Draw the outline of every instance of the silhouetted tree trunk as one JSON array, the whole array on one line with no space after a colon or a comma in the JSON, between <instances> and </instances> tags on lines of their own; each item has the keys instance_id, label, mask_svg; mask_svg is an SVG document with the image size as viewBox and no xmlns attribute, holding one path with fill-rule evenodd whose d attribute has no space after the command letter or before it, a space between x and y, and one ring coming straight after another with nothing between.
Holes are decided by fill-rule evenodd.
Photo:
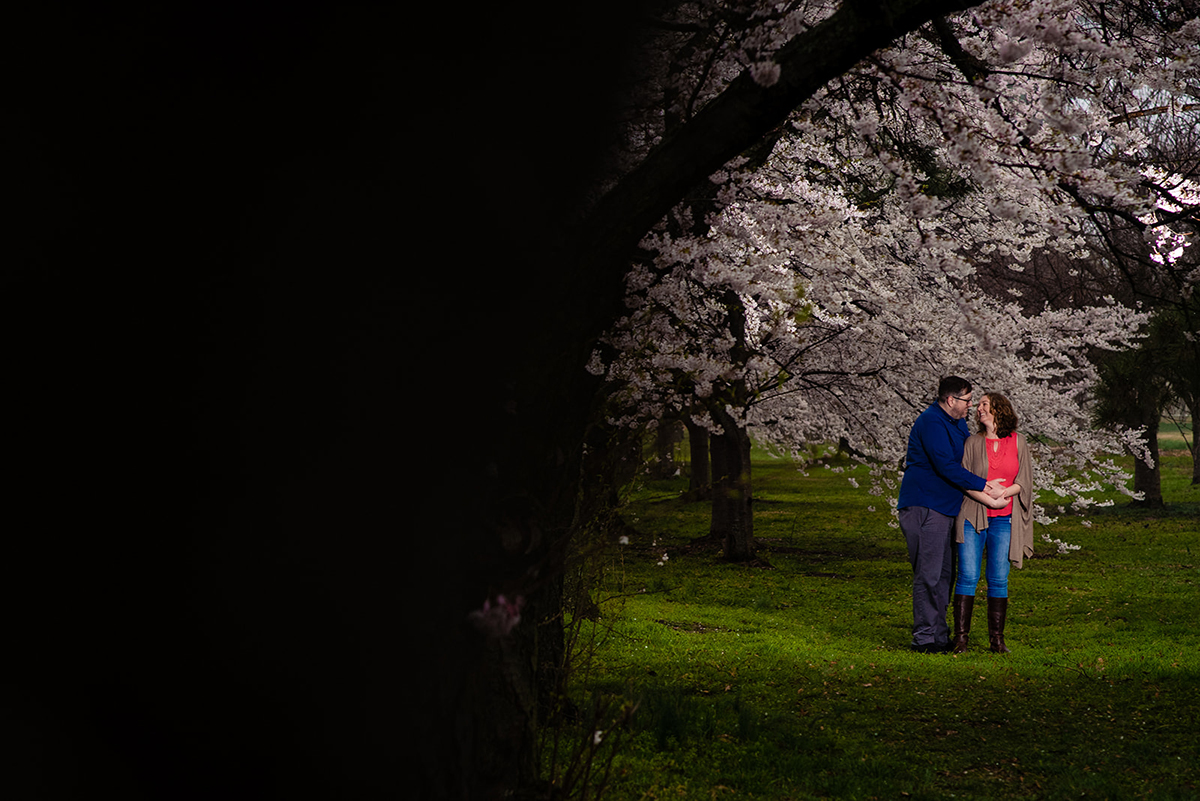
<instances>
[{"instance_id":1,"label":"silhouetted tree trunk","mask_svg":"<svg viewBox=\"0 0 1200 801\"><path fill-rule=\"evenodd\" d=\"M712 436L713 476L712 521L710 535L723 543L724 555L728 561L748 561L754 558L750 444L748 433L725 410L716 410L714 414L724 433Z\"/></svg>"},{"instance_id":2,"label":"silhouetted tree trunk","mask_svg":"<svg viewBox=\"0 0 1200 801\"><path fill-rule=\"evenodd\" d=\"M662 479L674 476L678 473L679 468L674 456L675 446L682 438L682 424L679 420L661 421L655 431L655 460L651 467L651 477Z\"/></svg>"},{"instance_id":3,"label":"silhouetted tree trunk","mask_svg":"<svg viewBox=\"0 0 1200 801\"><path fill-rule=\"evenodd\" d=\"M1192 486L1200 485L1200 447L1198 447L1194 439L1195 435L1197 418L1194 414L1192 418L1193 432L1193 438L1190 449L1193 463L1193 472L1191 482Z\"/></svg>"},{"instance_id":4,"label":"silhouetted tree trunk","mask_svg":"<svg viewBox=\"0 0 1200 801\"><path fill-rule=\"evenodd\" d=\"M689 474L689 494L693 497L699 497L701 493L709 490L711 482L709 447L710 439L710 433L704 428L693 422L689 417L685 417L684 422L688 432L690 457Z\"/></svg>"},{"instance_id":5,"label":"silhouetted tree trunk","mask_svg":"<svg viewBox=\"0 0 1200 801\"><path fill-rule=\"evenodd\" d=\"M726 439L716 434L710 434L710 448L712 472L712 482L710 503L711 509L709 537L719 542L723 543L732 524L731 520L732 508L727 502L719 501L719 497L727 498L730 493L730 459Z\"/></svg>"},{"instance_id":6,"label":"silhouetted tree trunk","mask_svg":"<svg viewBox=\"0 0 1200 801\"><path fill-rule=\"evenodd\" d=\"M1191 438L1187 441L1187 445L1191 454L1193 463L1193 470L1191 482L1192 486L1200 485L1200 444L1196 440L1197 424L1200 419L1200 406L1189 406L1191 425Z\"/></svg>"},{"instance_id":7,"label":"silhouetted tree trunk","mask_svg":"<svg viewBox=\"0 0 1200 801\"><path fill-rule=\"evenodd\" d=\"M1157 403L1145 402L1138 407L1145 427L1149 454L1153 462L1153 466L1148 465L1142 459L1134 458L1134 491L1143 494L1143 499L1132 501L1132 505L1150 508L1160 508L1164 506L1161 485L1160 450L1158 444L1161 411Z\"/></svg>"},{"instance_id":8,"label":"silhouetted tree trunk","mask_svg":"<svg viewBox=\"0 0 1200 801\"><path fill-rule=\"evenodd\" d=\"M1135 454L1133 491L1143 494L1143 499L1132 501L1131 505L1155 508L1163 506L1161 487L1161 463L1159 457L1158 434L1161 415L1170 397L1170 388L1162 378L1155 360L1156 352L1151 343L1145 343L1136 349L1102 354L1097 359L1101 379L1096 387L1095 420L1101 425L1119 425L1134 429L1144 428L1148 449L1154 464L1148 465Z\"/></svg>"}]
</instances>

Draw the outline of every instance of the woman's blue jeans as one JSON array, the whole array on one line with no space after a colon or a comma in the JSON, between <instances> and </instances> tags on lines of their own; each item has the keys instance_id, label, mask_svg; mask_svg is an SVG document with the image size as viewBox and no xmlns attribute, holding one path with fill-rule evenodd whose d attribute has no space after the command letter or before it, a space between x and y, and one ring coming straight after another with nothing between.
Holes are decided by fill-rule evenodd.
<instances>
[{"instance_id":1,"label":"woman's blue jeans","mask_svg":"<svg viewBox=\"0 0 1200 801\"><path fill-rule=\"evenodd\" d=\"M989 598L1008 598L1008 577L1010 569L1009 554L1011 535L1011 516L990 517L988 529L978 532L969 520L964 521L964 541L958 544L958 571L955 589L955 595L974 595L980 578L981 569L985 548L987 555L986 578Z\"/></svg>"}]
</instances>

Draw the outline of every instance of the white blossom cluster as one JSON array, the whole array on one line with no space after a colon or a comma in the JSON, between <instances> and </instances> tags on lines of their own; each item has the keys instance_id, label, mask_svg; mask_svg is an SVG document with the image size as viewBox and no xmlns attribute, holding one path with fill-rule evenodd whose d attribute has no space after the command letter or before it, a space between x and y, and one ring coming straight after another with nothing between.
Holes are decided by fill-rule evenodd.
<instances>
[{"instance_id":1,"label":"white blossom cluster","mask_svg":"<svg viewBox=\"0 0 1200 801\"><path fill-rule=\"evenodd\" d=\"M1139 433L1093 431L1085 408L1096 376L1088 352L1132 346L1148 315L1110 300L1094 307L1036 313L983 294L973 279L983 270L1020 270L1036 250L1083 254L1094 223L1087 212L1101 205L1143 222L1158 259L1177 260L1187 239L1169 225L1157 225L1162 213L1200 206L1194 184L1138 164L1146 135L1120 115L1143 100L1186 97L1187 86L1200 86L1200 23L1154 27L1133 15L1113 21L1079 0L1016 0L987 3L949 21L958 53L930 29L896 42L798 109L765 163L752 169L736 162L712 178L718 189L704 226L697 226L692 207L683 207L642 243L652 257L632 267L627 280L627 315L612 327L588 368L613 385L612 422L635 426L684 415L715 432L714 409L727 413L762 439L804 458L816 445L841 442L871 468L870 494L894 502L908 430L943 374L959 374L974 381L977 393L999 390L1011 399L1032 444L1041 496L1067 498L1075 511L1088 508L1090 495L1105 485L1125 488L1126 477L1107 455L1140 444ZM703 62L689 49L663 80L664 118L681 118L744 68L762 85L777 80L770 56L798 31L829 14L830 4L740 4L758 23L741 29ZM629 141L655 141L643 120ZM1045 524L1055 519L1039 506L1036 517ZM700 3L699 17L720 3Z\"/></svg>"}]
</instances>

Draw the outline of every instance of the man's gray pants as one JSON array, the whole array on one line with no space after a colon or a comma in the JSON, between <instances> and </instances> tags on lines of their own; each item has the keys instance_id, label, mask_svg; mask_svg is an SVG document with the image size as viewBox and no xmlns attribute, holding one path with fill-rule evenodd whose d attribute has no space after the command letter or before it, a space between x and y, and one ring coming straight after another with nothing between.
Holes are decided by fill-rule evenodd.
<instances>
[{"instance_id":1,"label":"man's gray pants","mask_svg":"<svg viewBox=\"0 0 1200 801\"><path fill-rule=\"evenodd\" d=\"M953 538L954 518L925 507L912 506L899 509L899 523L906 540L910 564L913 569L912 597L913 609L912 646L923 649L947 646L949 642L949 631L946 621L946 613L954 583L955 549Z\"/></svg>"}]
</instances>

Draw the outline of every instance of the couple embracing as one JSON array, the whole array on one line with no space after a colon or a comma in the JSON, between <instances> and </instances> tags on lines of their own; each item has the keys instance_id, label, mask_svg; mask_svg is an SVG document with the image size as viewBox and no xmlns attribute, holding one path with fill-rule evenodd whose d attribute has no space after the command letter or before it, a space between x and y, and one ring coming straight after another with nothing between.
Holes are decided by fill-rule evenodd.
<instances>
[{"instance_id":1,"label":"couple embracing","mask_svg":"<svg viewBox=\"0 0 1200 801\"><path fill-rule=\"evenodd\" d=\"M986 550L987 617L991 651L1009 653L1004 640L1010 563L1020 568L1025 557L1032 555L1032 475L1026 439L1016 430L1018 419L1009 400L997 392L986 393L979 401L976 416L980 433L971 435L966 420L974 403L972 383L955 375L941 379L937 401L920 414L909 433L905 469L896 508L913 570L912 596L913 606L912 649L924 653L952 651L957 654L967 650L976 590ZM954 632L951 637L945 618L953 587Z\"/></svg>"}]
</instances>

